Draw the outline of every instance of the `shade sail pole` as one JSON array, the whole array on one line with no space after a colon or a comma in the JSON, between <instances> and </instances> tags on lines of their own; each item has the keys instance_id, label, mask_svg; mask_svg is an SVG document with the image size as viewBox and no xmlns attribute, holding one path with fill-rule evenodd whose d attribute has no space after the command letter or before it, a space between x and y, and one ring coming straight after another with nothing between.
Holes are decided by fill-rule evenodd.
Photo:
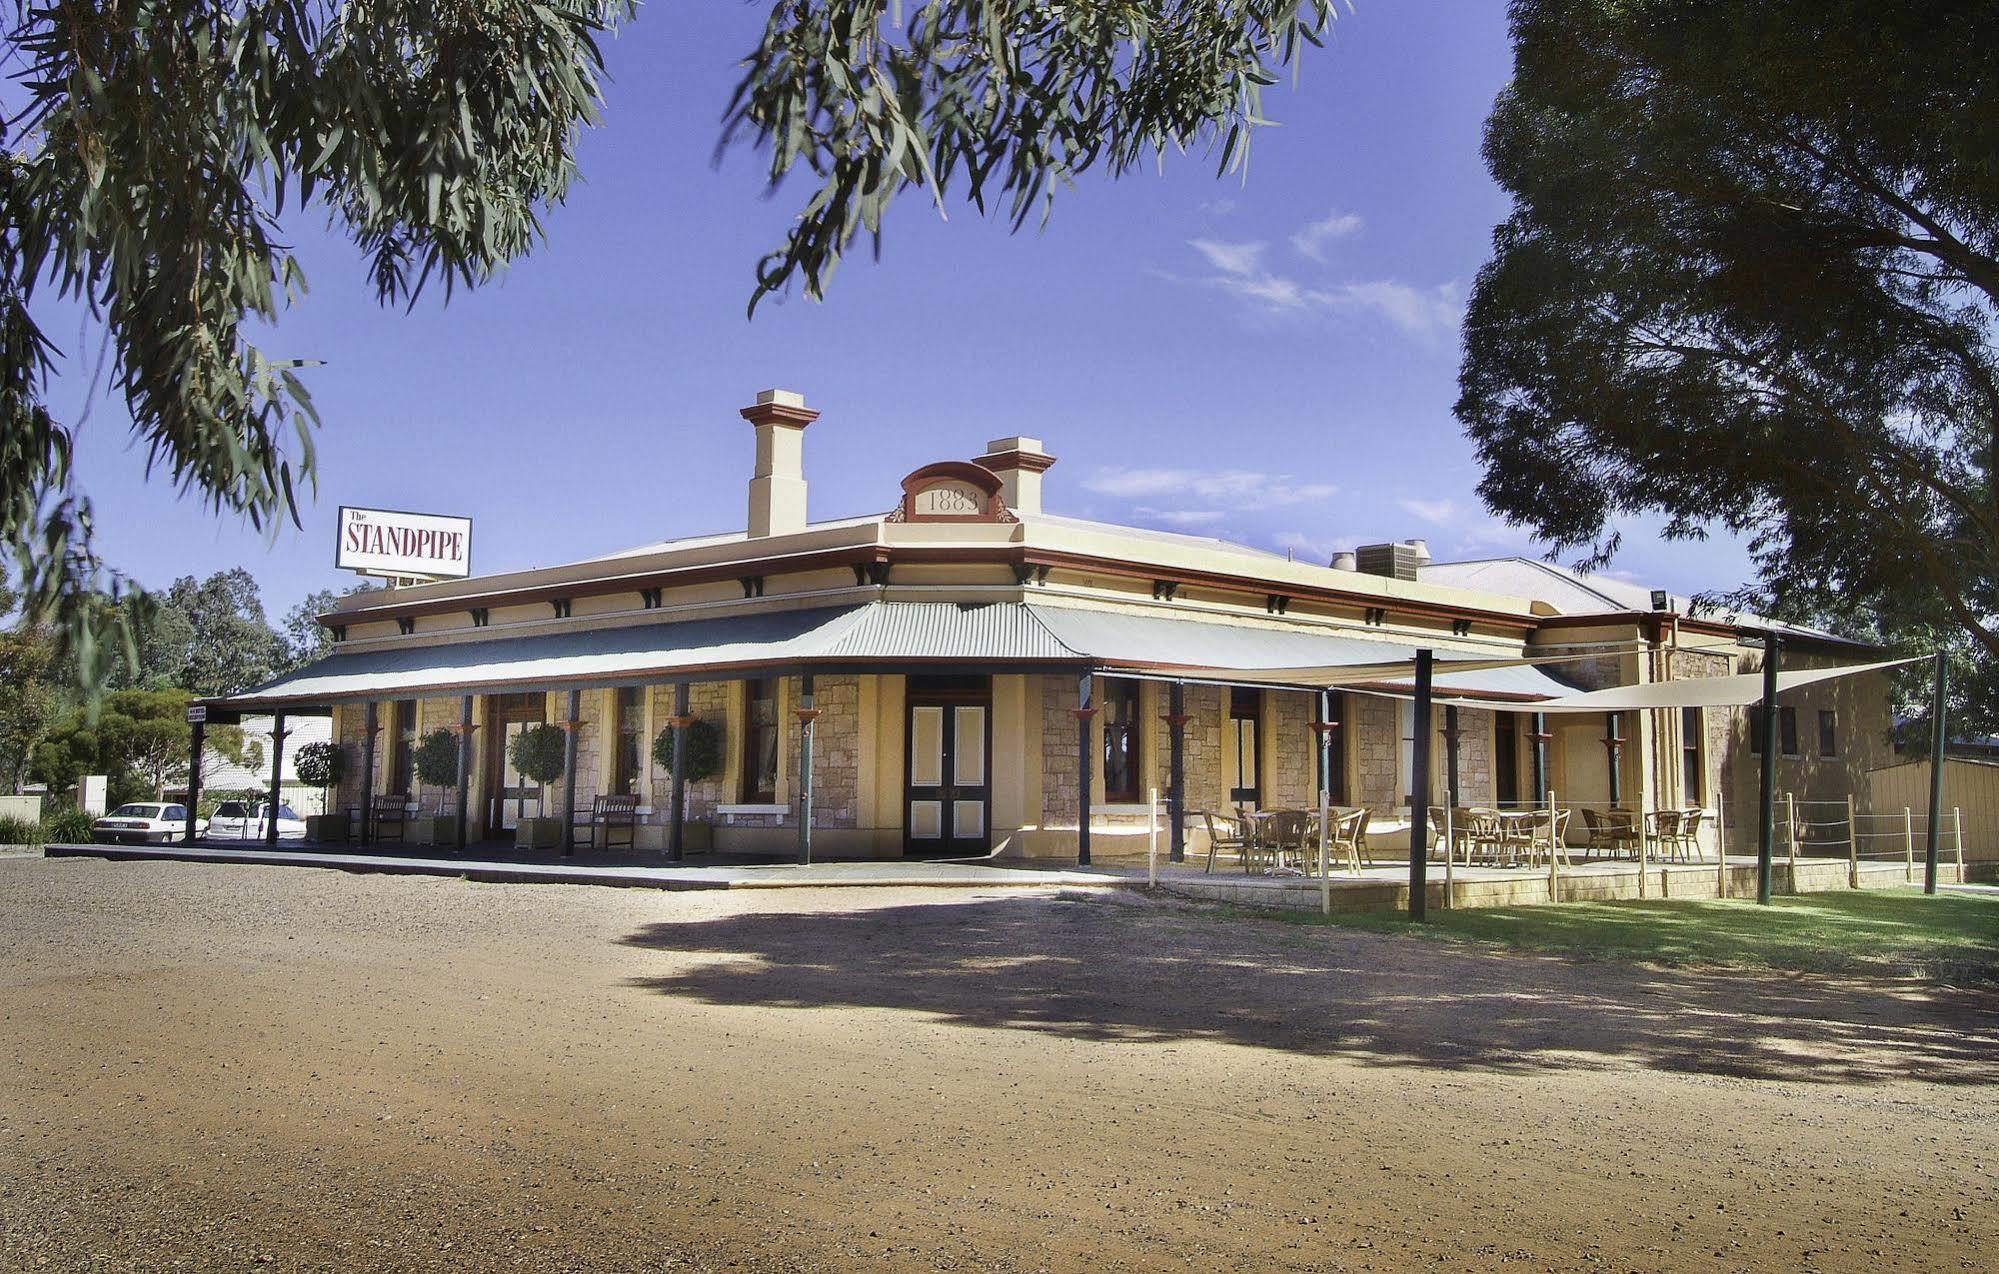
<instances>
[{"instance_id":1,"label":"shade sail pole","mask_svg":"<svg viewBox=\"0 0 1999 1274\"><path fill-rule=\"evenodd\" d=\"M1945 652L1939 649L1934 656L1934 678L1932 695L1931 750L1931 767L1928 814L1926 832L1924 892L1932 895L1937 892L1940 840L1943 812L1943 781L1947 748L1947 665Z\"/></svg>"},{"instance_id":2,"label":"shade sail pole","mask_svg":"<svg viewBox=\"0 0 1999 1274\"><path fill-rule=\"evenodd\" d=\"M282 798L282 757L286 733L286 715L280 712L273 716L271 766L270 782L263 841L268 848L275 848L278 843L278 813Z\"/></svg>"},{"instance_id":3,"label":"shade sail pole","mask_svg":"<svg viewBox=\"0 0 1999 1274\"><path fill-rule=\"evenodd\" d=\"M1533 712L1531 716L1531 738L1533 745L1533 777L1536 808L1545 808L1548 803L1547 744L1551 737L1547 729L1547 718L1544 712Z\"/></svg>"},{"instance_id":4,"label":"shade sail pole","mask_svg":"<svg viewBox=\"0 0 1999 1274\"><path fill-rule=\"evenodd\" d=\"M1772 888L1772 865L1775 830L1775 773L1777 742L1777 694L1780 641L1774 634L1766 634L1760 719L1758 726L1762 749L1758 823L1757 902L1763 905L1770 904Z\"/></svg>"},{"instance_id":5,"label":"shade sail pole","mask_svg":"<svg viewBox=\"0 0 1999 1274\"><path fill-rule=\"evenodd\" d=\"M1408 914L1411 921L1422 921L1426 918L1427 818L1430 791L1433 652L1427 648L1416 652L1413 714L1411 820L1409 838L1409 889Z\"/></svg>"}]
</instances>

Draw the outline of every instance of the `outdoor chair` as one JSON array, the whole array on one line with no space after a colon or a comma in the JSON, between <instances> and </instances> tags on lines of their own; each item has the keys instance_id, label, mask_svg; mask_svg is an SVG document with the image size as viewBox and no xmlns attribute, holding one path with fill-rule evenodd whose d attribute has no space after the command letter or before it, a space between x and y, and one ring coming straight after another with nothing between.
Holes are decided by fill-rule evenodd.
<instances>
[{"instance_id":1,"label":"outdoor chair","mask_svg":"<svg viewBox=\"0 0 1999 1274\"><path fill-rule=\"evenodd\" d=\"M1307 871L1311 818L1306 812L1298 810L1277 811L1269 820L1265 835L1272 869L1283 872L1288 865L1302 872Z\"/></svg>"},{"instance_id":2,"label":"outdoor chair","mask_svg":"<svg viewBox=\"0 0 1999 1274\"><path fill-rule=\"evenodd\" d=\"M577 842L579 848L632 848L635 843L638 796L631 793L596 795L586 822L581 825L582 837ZM617 839L622 832L622 845Z\"/></svg>"},{"instance_id":3,"label":"outdoor chair","mask_svg":"<svg viewBox=\"0 0 1999 1274\"><path fill-rule=\"evenodd\" d=\"M1334 814L1328 841L1328 851L1331 856L1344 857L1349 868L1357 875L1361 873L1365 843L1365 834L1371 811L1364 807ZM1330 874L1331 865L1329 861L1327 868Z\"/></svg>"},{"instance_id":4,"label":"outdoor chair","mask_svg":"<svg viewBox=\"0 0 1999 1274\"><path fill-rule=\"evenodd\" d=\"M1563 865L1572 865L1565 840L1571 811L1564 809L1537 809L1520 818L1509 820L1505 832L1508 848L1514 855L1524 853L1530 866L1544 860L1543 855L1554 854Z\"/></svg>"},{"instance_id":5,"label":"outdoor chair","mask_svg":"<svg viewBox=\"0 0 1999 1274\"><path fill-rule=\"evenodd\" d=\"M375 844L386 843L393 831L393 843L400 845L406 841L408 794L376 795L370 815L371 839Z\"/></svg>"},{"instance_id":6,"label":"outdoor chair","mask_svg":"<svg viewBox=\"0 0 1999 1274\"><path fill-rule=\"evenodd\" d=\"M1463 830L1460 834L1465 848L1465 864L1470 866L1475 856L1483 856L1496 864L1508 850L1499 810L1489 807L1469 807L1453 813L1454 825L1461 820Z\"/></svg>"},{"instance_id":7,"label":"outdoor chair","mask_svg":"<svg viewBox=\"0 0 1999 1274\"><path fill-rule=\"evenodd\" d=\"M1199 812L1208 832L1209 843L1205 871L1212 874L1217 851L1234 852L1244 872L1248 872L1250 865L1250 848L1243 824L1232 816L1204 810Z\"/></svg>"},{"instance_id":8,"label":"outdoor chair","mask_svg":"<svg viewBox=\"0 0 1999 1274\"><path fill-rule=\"evenodd\" d=\"M1676 856L1684 861L1701 861L1703 856L1698 837L1706 811L1697 807L1689 807L1678 812L1674 834L1671 842Z\"/></svg>"},{"instance_id":9,"label":"outdoor chair","mask_svg":"<svg viewBox=\"0 0 1999 1274\"><path fill-rule=\"evenodd\" d=\"M1582 810L1587 840L1586 849L1592 852L1602 850L1616 857L1628 853L1635 856L1637 848L1636 825L1630 814L1622 810L1601 811L1585 806Z\"/></svg>"}]
</instances>

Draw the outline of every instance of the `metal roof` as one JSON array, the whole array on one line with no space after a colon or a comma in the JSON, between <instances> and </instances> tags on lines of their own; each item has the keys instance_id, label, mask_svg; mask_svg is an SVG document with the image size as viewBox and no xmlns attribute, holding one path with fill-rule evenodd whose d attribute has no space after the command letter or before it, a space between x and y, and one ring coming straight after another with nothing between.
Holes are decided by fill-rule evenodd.
<instances>
[{"instance_id":1,"label":"metal roof","mask_svg":"<svg viewBox=\"0 0 1999 1274\"><path fill-rule=\"evenodd\" d=\"M749 672L966 663L994 669L1064 666L1125 674L1306 687L1377 684L1407 678L1417 650L1407 644L1295 627L1260 627L1178 615L1152 615L1032 603L877 602L843 607L739 612L725 616L371 649L343 650L242 695L211 701L224 710L240 711L441 693L486 693L736 676ZM1442 651L1437 665L1439 687L1460 694L1536 699L1568 694L1572 688L1510 658Z\"/></svg>"}]
</instances>

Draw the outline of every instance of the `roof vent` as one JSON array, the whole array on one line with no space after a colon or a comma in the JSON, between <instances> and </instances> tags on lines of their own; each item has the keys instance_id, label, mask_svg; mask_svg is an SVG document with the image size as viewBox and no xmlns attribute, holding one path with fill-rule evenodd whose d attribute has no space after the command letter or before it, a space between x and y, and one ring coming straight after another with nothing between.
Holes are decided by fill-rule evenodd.
<instances>
[{"instance_id":1,"label":"roof vent","mask_svg":"<svg viewBox=\"0 0 1999 1274\"><path fill-rule=\"evenodd\" d=\"M1331 569L1353 572L1359 569L1355 551L1339 551L1332 556L1330 563Z\"/></svg>"}]
</instances>

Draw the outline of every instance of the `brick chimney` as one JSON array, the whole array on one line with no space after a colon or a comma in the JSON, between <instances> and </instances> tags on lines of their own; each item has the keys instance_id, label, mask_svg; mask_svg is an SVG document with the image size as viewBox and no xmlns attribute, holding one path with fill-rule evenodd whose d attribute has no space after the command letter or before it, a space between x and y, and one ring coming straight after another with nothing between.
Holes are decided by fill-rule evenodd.
<instances>
[{"instance_id":1,"label":"brick chimney","mask_svg":"<svg viewBox=\"0 0 1999 1274\"><path fill-rule=\"evenodd\" d=\"M1055 463L1055 458L1046 452L1040 440L1024 436L1010 436L989 441L986 453L975 460L977 464L998 476L1002 483L1002 497L1009 509L1018 514L1035 515L1042 513L1042 474Z\"/></svg>"},{"instance_id":2,"label":"brick chimney","mask_svg":"<svg viewBox=\"0 0 1999 1274\"><path fill-rule=\"evenodd\" d=\"M803 531L807 518L807 487L802 468L802 442L804 430L820 413L805 406L803 395L783 389L768 389L757 393L755 402L738 413L753 425L756 438L755 467L748 494L748 534L752 539Z\"/></svg>"}]
</instances>

